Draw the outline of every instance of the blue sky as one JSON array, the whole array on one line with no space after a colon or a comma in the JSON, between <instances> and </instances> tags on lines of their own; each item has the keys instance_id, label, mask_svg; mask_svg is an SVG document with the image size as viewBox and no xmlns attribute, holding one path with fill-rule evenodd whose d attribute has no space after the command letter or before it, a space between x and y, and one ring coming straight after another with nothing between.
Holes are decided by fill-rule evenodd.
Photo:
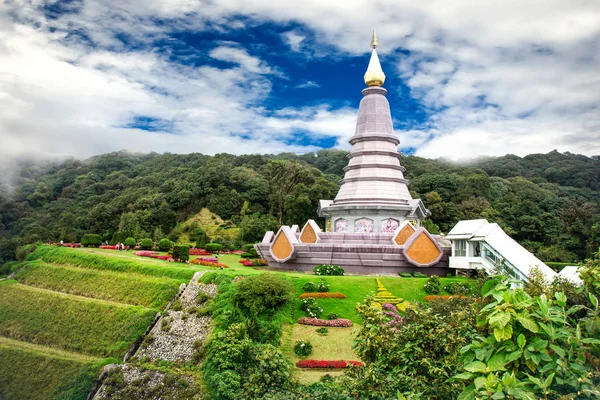
<instances>
[{"instance_id":1,"label":"blue sky","mask_svg":"<svg viewBox=\"0 0 600 400\"><path fill-rule=\"evenodd\" d=\"M594 155L600 154L600 4L587 1L482 1L475 3L469 0L417 2L398 0L313 1L219 0L210 3L197 0L96 0L8 0L0 4L0 159L28 156L68 155L82 157L123 149L144 152L260 153L305 152L332 147L349 149L369 57L371 28L378 28L379 50L395 127L403 152L428 157L463 159L486 155L523 154L555 150Z\"/></svg>"}]
</instances>

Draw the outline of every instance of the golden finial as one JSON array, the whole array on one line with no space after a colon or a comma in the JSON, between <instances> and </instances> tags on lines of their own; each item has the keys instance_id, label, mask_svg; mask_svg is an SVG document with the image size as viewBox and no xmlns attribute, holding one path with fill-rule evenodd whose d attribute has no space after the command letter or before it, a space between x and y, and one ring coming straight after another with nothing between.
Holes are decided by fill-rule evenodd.
<instances>
[{"instance_id":1,"label":"golden finial","mask_svg":"<svg viewBox=\"0 0 600 400\"><path fill-rule=\"evenodd\" d=\"M374 28L373 31L372 38L370 46L372 49L376 49L378 47L378 43L376 35L376 31Z\"/></svg>"},{"instance_id":2,"label":"golden finial","mask_svg":"<svg viewBox=\"0 0 600 400\"><path fill-rule=\"evenodd\" d=\"M367 86L382 86L385 80L385 74L384 74L380 64L376 49L377 49L378 45L375 29L374 28L372 38L370 46L373 49L368 67L366 72L364 76L364 80Z\"/></svg>"}]
</instances>

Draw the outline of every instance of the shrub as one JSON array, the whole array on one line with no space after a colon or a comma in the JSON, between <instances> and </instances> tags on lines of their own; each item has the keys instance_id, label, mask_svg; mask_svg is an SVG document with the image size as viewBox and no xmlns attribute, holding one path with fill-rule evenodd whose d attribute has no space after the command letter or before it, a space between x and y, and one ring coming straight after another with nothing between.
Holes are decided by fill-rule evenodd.
<instances>
[{"instance_id":1,"label":"shrub","mask_svg":"<svg viewBox=\"0 0 600 400\"><path fill-rule=\"evenodd\" d=\"M337 313L329 313L327 316L327 318L330 320L334 320L339 318L337 317L339 317Z\"/></svg>"},{"instance_id":2,"label":"shrub","mask_svg":"<svg viewBox=\"0 0 600 400\"><path fill-rule=\"evenodd\" d=\"M145 238L140 240L140 248L143 250L151 250L153 247L153 243L152 239L148 238Z\"/></svg>"},{"instance_id":3,"label":"shrub","mask_svg":"<svg viewBox=\"0 0 600 400\"><path fill-rule=\"evenodd\" d=\"M344 270L338 266L329 264L320 264L315 267L313 271L314 275L323 275L336 276L340 276L344 275Z\"/></svg>"},{"instance_id":4,"label":"shrub","mask_svg":"<svg viewBox=\"0 0 600 400\"><path fill-rule=\"evenodd\" d=\"M204 247L206 250L212 252L212 253L221 251L223 247L221 244L217 243L207 243Z\"/></svg>"},{"instance_id":5,"label":"shrub","mask_svg":"<svg viewBox=\"0 0 600 400\"><path fill-rule=\"evenodd\" d=\"M296 363L297 368L346 368L350 366L365 366L361 361L356 361L332 360L301 360Z\"/></svg>"},{"instance_id":6,"label":"shrub","mask_svg":"<svg viewBox=\"0 0 600 400\"><path fill-rule=\"evenodd\" d=\"M319 306L314 297L309 297L301 299L300 309L306 312L307 315L312 318L317 318L323 311L323 309Z\"/></svg>"},{"instance_id":7,"label":"shrub","mask_svg":"<svg viewBox=\"0 0 600 400\"><path fill-rule=\"evenodd\" d=\"M30 244L28 245L22 246L17 248L16 253L16 257L17 261L24 261L27 256L36 250L37 246L36 244Z\"/></svg>"},{"instance_id":8,"label":"shrub","mask_svg":"<svg viewBox=\"0 0 600 400\"><path fill-rule=\"evenodd\" d=\"M160 240L158 244L158 247L160 251L168 252L173 245L173 244L168 238L164 238Z\"/></svg>"},{"instance_id":9,"label":"shrub","mask_svg":"<svg viewBox=\"0 0 600 400\"><path fill-rule=\"evenodd\" d=\"M443 289L447 292L453 295L465 295L470 293L472 289L470 285L464 282L459 282L453 281L444 286Z\"/></svg>"},{"instance_id":10,"label":"shrub","mask_svg":"<svg viewBox=\"0 0 600 400\"><path fill-rule=\"evenodd\" d=\"M84 234L82 237L81 241L81 245L87 247L96 247L101 245L102 243L102 239L100 235L96 234Z\"/></svg>"},{"instance_id":11,"label":"shrub","mask_svg":"<svg viewBox=\"0 0 600 400\"><path fill-rule=\"evenodd\" d=\"M401 272L400 271L399 276L406 278L408 278L412 277L411 273L405 272Z\"/></svg>"},{"instance_id":12,"label":"shrub","mask_svg":"<svg viewBox=\"0 0 600 400\"><path fill-rule=\"evenodd\" d=\"M136 242L135 238L131 237L127 237L123 243L130 249L136 246L137 242Z\"/></svg>"},{"instance_id":13,"label":"shrub","mask_svg":"<svg viewBox=\"0 0 600 400\"><path fill-rule=\"evenodd\" d=\"M446 300L455 298L459 298L463 299L467 298L465 296L457 295L445 295L441 296L437 295L427 295L429 296L424 296L424 300L427 302L439 300Z\"/></svg>"},{"instance_id":14,"label":"shrub","mask_svg":"<svg viewBox=\"0 0 600 400\"><path fill-rule=\"evenodd\" d=\"M201 290L199 290L197 296L197 303L200 304L201 304L213 298L205 292Z\"/></svg>"},{"instance_id":15,"label":"shrub","mask_svg":"<svg viewBox=\"0 0 600 400\"><path fill-rule=\"evenodd\" d=\"M302 289L305 292L314 292L316 291L316 287L314 283L312 282L305 282L307 283L303 284Z\"/></svg>"},{"instance_id":16,"label":"shrub","mask_svg":"<svg viewBox=\"0 0 600 400\"><path fill-rule=\"evenodd\" d=\"M185 245L177 245L173 246L173 259L178 262L187 262L189 259L189 246Z\"/></svg>"},{"instance_id":17,"label":"shrub","mask_svg":"<svg viewBox=\"0 0 600 400\"><path fill-rule=\"evenodd\" d=\"M274 310L286 303L289 299L292 291L292 287L286 279L276 274L261 274L248 277L239 283L233 298L235 305L255 315L262 313L268 310Z\"/></svg>"},{"instance_id":18,"label":"shrub","mask_svg":"<svg viewBox=\"0 0 600 400\"><path fill-rule=\"evenodd\" d=\"M333 320L325 320L316 318L302 317L297 320L297 323L305 325L317 326L338 327L351 327L353 324L351 320L338 318Z\"/></svg>"},{"instance_id":19,"label":"shrub","mask_svg":"<svg viewBox=\"0 0 600 400\"><path fill-rule=\"evenodd\" d=\"M301 357L305 357L311 354L313 348L312 344L308 341L302 340L297 340L294 346L294 353L299 356Z\"/></svg>"},{"instance_id":20,"label":"shrub","mask_svg":"<svg viewBox=\"0 0 600 400\"><path fill-rule=\"evenodd\" d=\"M425 278L429 276L425 274L417 271L416 271L412 273L412 276L414 277L421 278Z\"/></svg>"},{"instance_id":21,"label":"shrub","mask_svg":"<svg viewBox=\"0 0 600 400\"><path fill-rule=\"evenodd\" d=\"M347 296L342 293L338 292L307 292L309 293L304 293L299 296L300 299L309 298L309 297L320 298L330 298L345 299L346 297Z\"/></svg>"},{"instance_id":22,"label":"shrub","mask_svg":"<svg viewBox=\"0 0 600 400\"><path fill-rule=\"evenodd\" d=\"M329 286L326 284L322 282L318 282L316 286L316 291L319 292L328 292L329 290Z\"/></svg>"},{"instance_id":23,"label":"shrub","mask_svg":"<svg viewBox=\"0 0 600 400\"><path fill-rule=\"evenodd\" d=\"M427 282L423 287L426 293L433 294L439 294L440 290L440 281L439 277L434 275L429 278Z\"/></svg>"},{"instance_id":24,"label":"shrub","mask_svg":"<svg viewBox=\"0 0 600 400\"><path fill-rule=\"evenodd\" d=\"M328 329L324 327L320 327L322 328L317 328L316 331L318 334L323 335L327 335L328 333Z\"/></svg>"}]
</instances>

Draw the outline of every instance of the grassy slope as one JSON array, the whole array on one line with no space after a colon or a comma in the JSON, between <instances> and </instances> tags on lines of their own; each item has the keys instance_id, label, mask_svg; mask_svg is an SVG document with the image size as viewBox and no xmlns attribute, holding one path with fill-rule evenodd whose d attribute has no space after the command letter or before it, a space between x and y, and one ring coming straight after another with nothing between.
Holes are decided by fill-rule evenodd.
<instances>
[{"instance_id":1,"label":"grassy slope","mask_svg":"<svg viewBox=\"0 0 600 400\"><path fill-rule=\"evenodd\" d=\"M89 254L85 250L46 246L40 246L33 253L28 256L28 260L40 259L48 263L61 264L66 264L91 269L135 273L145 275L160 277L166 277L179 280L181 282L187 282L193 275L196 270L181 264L175 265L173 263L163 262L158 263L142 260L141 257L129 260L124 258L108 257L99 257L95 254Z\"/></svg>"},{"instance_id":2,"label":"grassy slope","mask_svg":"<svg viewBox=\"0 0 600 400\"><path fill-rule=\"evenodd\" d=\"M110 359L103 360L62 351L0 337L0 391L0 399L28 399L32 400L63 399L79 399L84 400L94 383L100 369L104 365L118 360Z\"/></svg>"},{"instance_id":3,"label":"grassy slope","mask_svg":"<svg viewBox=\"0 0 600 400\"><path fill-rule=\"evenodd\" d=\"M117 305L97 300L90 300L29 287L11 280L0 282L0 335L68 350L103 357L121 357L128 348L144 331L154 317L157 310L134 306Z\"/></svg>"},{"instance_id":4,"label":"grassy slope","mask_svg":"<svg viewBox=\"0 0 600 400\"><path fill-rule=\"evenodd\" d=\"M180 281L168 278L162 278L108 271L97 270L48 264L41 261L32 261L18 272L15 279L24 284L66 293L135 305L140 305L152 308L163 308L176 294L180 285Z\"/></svg>"}]
</instances>

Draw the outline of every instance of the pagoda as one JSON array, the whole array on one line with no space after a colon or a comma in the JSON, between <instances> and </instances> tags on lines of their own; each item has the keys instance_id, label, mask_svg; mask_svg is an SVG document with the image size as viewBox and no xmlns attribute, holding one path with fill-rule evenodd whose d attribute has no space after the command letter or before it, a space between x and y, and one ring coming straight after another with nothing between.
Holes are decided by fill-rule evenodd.
<instances>
[{"instance_id":1,"label":"pagoda","mask_svg":"<svg viewBox=\"0 0 600 400\"><path fill-rule=\"evenodd\" d=\"M413 199L408 188L409 182L404 176L405 169L400 163L401 156L397 149L400 141L394 134L389 104L386 96L388 91L382 87L385 80L385 75L381 67L377 52L378 43L374 30L371 45L372 51L370 61L364 79L367 88L362 91L363 97L360 103L355 133L349 142L353 146L349 156L349 162L337 196L334 200L320 200L319 216L326 218L326 230L333 232L393 232L406 220L412 221L415 226L420 226L420 221L428 216L429 212L420 199Z\"/></svg>"},{"instance_id":2,"label":"pagoda","mask_svg":"<svg viewBox=\"0 0 600 400\"><path fill-rule=\"evenodd\" d=\"M409 182L404 176L405 169L400 164L401 157L397 149L400 142L394 134L389 104L386 98L387 90L382 87L385 77L377 53L377 38L373 30L371 59L364 77L367 88L362 91L364 97L360 103L355 134L350 140L352 150L349 155L349 162L338 193L334 200L321 200L318 209L319 216L326 218L326 229L324 233L315 221L309 219L301 230L296 226L281 226L277 233L269 231L255 248L271 268L310 271L318 264L336 264L349 273L378 274L419 271L428 274L445 275L448 271L448 257L451 251L450 243L437 235L431 235L421 224L421 220L430 215L420 199L413 199L408 189Z\"/></svg>"}]
</instances>

